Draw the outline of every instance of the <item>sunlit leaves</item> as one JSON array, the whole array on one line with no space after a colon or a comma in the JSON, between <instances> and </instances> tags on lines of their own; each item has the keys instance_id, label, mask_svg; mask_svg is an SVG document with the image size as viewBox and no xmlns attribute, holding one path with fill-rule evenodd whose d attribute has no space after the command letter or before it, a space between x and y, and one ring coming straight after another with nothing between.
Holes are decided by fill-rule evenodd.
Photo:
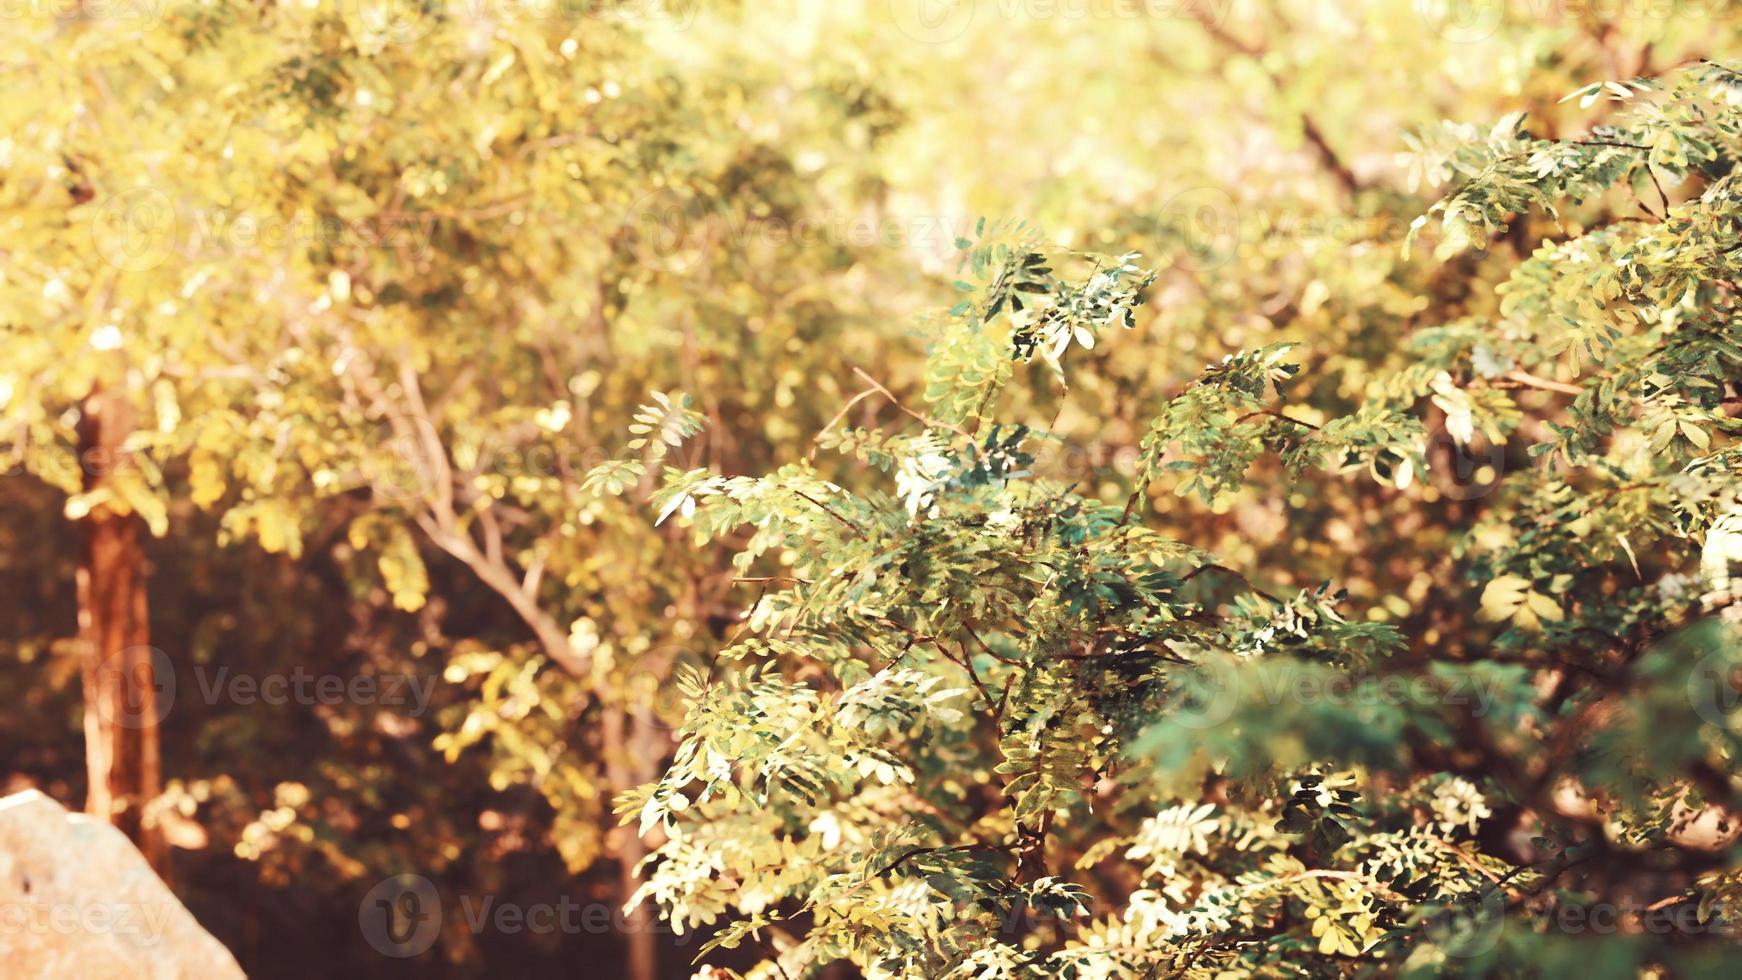
<instances>
[{"instance_id":1,"label":"sunlit leaves","mask_svg":"<svg viewBox=\"0 0 1742 980\"><path fill-rule=\"evenodd\" d=\"M1379 768L1395 765L1394 745L1413 725L1444 726L1437 711L1469 679L1436 673L1363 676L1345 690L1374 702L1354 714L1331 702L1309 715L1276 711L1277 690L1375 670L1408 645L1396 626L1344 614L1348 597L1328 584L1280 600L1245 583L1212 611L1186 585L1187 577L1230 573L1200 551L1144 526L1125 508L1052 484L1035 470L1035 449L1052 433L984 422L1010 375L963 372L964 357L1020 361L1045 350L980 343L983 307L970 303L952 315L968 319L931 350L930 411L917 435L846 429L820 442L871 463L878 489L853 494L818 479L807 462L752 479L668 467L652 501L662 521L676 517L709 540L746 527L735 561L758 587L722 677L685 680L689 709L673 763L659 780L620 798L619 813L667 833L641 895L676 921L705 922L733 906L751 918L781 895L815 914L807 941L858 950L895 943L905 972L1005 970L1007 947L979 930L979 919L890 912L885 888L911 888L916 903L971 902L986 910L1029 908L1071 922L1092 904L1088 886L1030 870L1008 884L978 866L1002 853L1021 870L1043 861L1054 821L1089 821L1103 786L1132 759L1150 768L1136 792L1186 792L1214 772L1262 787L1332 755ZM1348 777L1305 774L1276 802L1219 816L1211 803L1159 807L1122 850L1180 910L1159 913L1146 957L1170 958L1170 941L1254 922L1272 902L1304 902L1303 941L1325 957L1359 957L1375 947L1396 909L1360 898L1359 872L1292 867L1254 876L1241 853L1275 862L1293 837L1333 851L1368 833ZM1276 454L1292 469L1362 470L1401 490L1425 467L1425 429L1417 416L1377 402L1319 424L1289 413L1283 386L1301 372L1282 344L1223 358L1166 401L1143 446L1143 475L1187 472L1186 488L1212 500L1239 489L1263 454ZM919 814L903 844L867 853L808 852L817 840L881 834L862 807L891 793L911 794L943 812L970 806L977 833ZM1414 385L1462 414L1463 436L1505 438L1520 414L1499 389L1457 387L1443 371ZM1027 312L1071 291L1016 290L1041 268L995 248L980 257L989 290ZM779 868L743 851L806 855ZM1094 945L1058 949L1055 966L1091 955ZM718 883L729 879L757 897L733 901ZM1116 837L1093 846L1101 861L1121 849Z\"/></svg>"},{"instance_id":2,"label":"sunlit leaves","mask_svg":"<svg viewBox=\"0 0 1742 980\"><path fill-rule=\"evenodd\" d=\"M1559 622L1565 615L1559 603L1543 591L1539 591L1535 583L1516 575L1501 575L1490 581L1484 588L1481 599L1482 612L1486 618L1503 621L1511 618L1527 629L1538 629L1544 620Z\"/></svg>"}]
</instances>

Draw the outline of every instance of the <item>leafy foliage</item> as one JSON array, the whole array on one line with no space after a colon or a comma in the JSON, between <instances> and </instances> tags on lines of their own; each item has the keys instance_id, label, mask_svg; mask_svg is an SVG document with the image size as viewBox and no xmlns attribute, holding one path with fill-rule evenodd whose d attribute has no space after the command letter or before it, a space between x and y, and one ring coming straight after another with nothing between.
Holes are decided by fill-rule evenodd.
<instances>
[{"instance_id":1,"label":"leafy foliage","mask_svg":"<svg viewBox=\"0 0 1742 980\"><path fill-rule=\"evenodd\" d=\"M1124 501L1045 476L1032 464L1053 429L1000 416L1022 363L1044 358L1043 386L1070 378L1064 351L1094 345L1155 279L1126 255L1109 264L1023 245L967 243L968 295L938 325L917 431L830 430L821 441L870 467L870 483L849 491L798 461L759 478L670 470L653 500L707 543L730 540L758 593L711 675L690 675L675 761L659 779L618 799L624 818L661 837L637 896L682 930L740 917L723 946L757 932L769 957L751 976L797 976L845 958L869 976L1351 975L1371 964L1424 973L1553 960L1531 916L1575 900L1555 890L1570 867L1652 861L1680 883L1659 905L1698 904L1700 922L1729 923L1728 870L1696 878L1734 838L1733 728L1727 682L1688 680L1693 664L1739 649L1730 540L1738 506L1735 319L1729 193L1737 129L1728 70L1702 65L1673 79L1588 89L1629 102L1638 125L1598 128L1590 139L1531 140L1509 119L1485 141L1458 145L1437 166L1461 181L1438 205L1441 256L1496 233L1509 213L1652 182L1699 191L1651 221L1614 221L1544 246L1513 269L1494 316L1423 327L1411 341L1416 357L1342 413L1294 396L1302 365L1286 342L1228 355L1158 404ZM1212 506L1259 480L1302 481L1313 468L1419 495L1435 424L1455 443L1522 441L1537 465L1509 470L1455 547L1456 573L1415 600L1447 625L1481 637L1474 659L1445 658L1429 640L1371 616L1331 582L1278 597L1252 584L1258 577L1150 524L1163 488ZM1699 683L1716 683L1700 711L1685 710ZM1520 400L1519 388L1544 388L1559 401Z\"/></svg>"},{"instance_id":2,"label":"leafy foliage","mask_svg":"<svg viewBox=\"0 0 1742 980\"><path fill-rule=\"evenodd\" d=\"M1697 57L1735 51L1739 22L1724 5L1579 5L1299 0L1135 5L969 4L960 39L939 40L890 3L163 3L24 6L8 12L0 119L0 646L9 774L75 802L81 770L69 515L131 511L149 532L153 634L183 682L162 737L180 894L257 976L392 969L355 931L357 894L382 875L415 870L455 894L539 901L553 891L628 898L648 825L643 904L707 933L708 961L778 978L845 956L888 972L1229 973L1734 972L1717 937L1733 904L1733 636L1714 621L1736 583L1733 74ZM289 672L428 681L430 713L347 701L310 713L199 701L191 671ZM407 972L562 972L653 934L639 918L609 936L511 936L453 928ZM97 387L132 405L127 465L87 494L74 429ZM1567 912L1662 902L1701 928L1572 936ZM644 783L626 828L608 832L610 797ZM1448 181L1410 259L1396 246Z\"/></svg>"}]
</instances>

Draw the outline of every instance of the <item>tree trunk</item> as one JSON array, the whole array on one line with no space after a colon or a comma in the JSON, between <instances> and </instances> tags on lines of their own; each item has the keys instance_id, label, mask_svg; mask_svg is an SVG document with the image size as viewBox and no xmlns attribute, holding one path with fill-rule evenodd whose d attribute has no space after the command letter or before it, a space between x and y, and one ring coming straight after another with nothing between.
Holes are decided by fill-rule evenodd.
<instances>
[{"instance_id":1,"label":"tree trunk","mask_svg":"<svg viewBox=\"0 0 1742 980\"><path fill-rule=\"evenodd\" d=\"M651 728L646 717L639 718L622 704L606 703L602 712L602 734L608 780L614 793L638 785L638 777L647 764L647 753L652 750ZM627 980L654 980L657 974L657 947L650 907L645 903L623 918L626 959L622 976ZM619 836L616 858L619 865L619 903L626 903L638 887L636 867L648 851L632 822L614 829Z\"/></svg>"},{"instance_id":2,"label":"tree trunk","mask_svg":"<svg viewBox=\"0 0 1742 980\"><path fill-rule=\"evenodd\" d=\"M115 824L137 845L160 876L167 876L166 849L162 833L145 819L144 808L162 792L157 723L170 705L160 701L158 684L169 680L155 676L163 656L151 648L139 516L98 505L80 520L82 541L77 572L78 624L83 650L82 670L88 787L86 810ZM85 399L79 427L79 454L86 492L97 490L128 462L120 449L131 428L130 407L124 398L97 391Z\"/></svg>"}]
</instances>

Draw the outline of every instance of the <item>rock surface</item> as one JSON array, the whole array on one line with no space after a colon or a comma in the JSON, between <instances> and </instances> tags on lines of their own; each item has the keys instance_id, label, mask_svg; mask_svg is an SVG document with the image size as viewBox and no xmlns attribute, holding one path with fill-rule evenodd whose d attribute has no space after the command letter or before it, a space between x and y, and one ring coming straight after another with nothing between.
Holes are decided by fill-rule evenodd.
<instances>
[{"instance_id":1,"label":"rock surface","mask_svg":"<svg viewBox=\"0 0 1742 980\"><path fill-rule=\"evenodd\" d=\"M43 793L32 789L0 800L0 974L21 978L79 978L83 980L221 980L245 976L229 951L205 931L150 868L143 856L119 830L86 815L71 813Z\"/></svg>"}]
</instances>

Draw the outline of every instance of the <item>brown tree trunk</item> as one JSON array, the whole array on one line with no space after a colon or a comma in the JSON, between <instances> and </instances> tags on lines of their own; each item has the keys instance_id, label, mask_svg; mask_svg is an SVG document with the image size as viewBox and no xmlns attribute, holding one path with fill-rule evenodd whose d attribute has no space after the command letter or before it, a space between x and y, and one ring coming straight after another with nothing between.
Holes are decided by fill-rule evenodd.
<instances>
[{"instance_id":1,"label":"brown tree trunk","mask_svg":"<svg viewBox=\"0 0 1742 980\"><path fill-rule=\"evenodd\" d=\"M602 713L602 736L608 778L614 793L638 785L652 748L650 719L641 717L617 703L606 703ZM622 976L627 980L654 980L657 974L657 947L650 907L644 904L623 917L626 958ZM619 838L616 857L619 865L619 903L627 902L639 885L635 869L648 851L632 822L614 829Z\"/></svg>"},{"instance_id":2,"label":"brown tree trunk","mask_svg":"<svg viewBox=\"0 0 1742 980\"><path fill-rule=\"evenodd\" d=\"M155 676L163 657L151 648L139 516L99 504L80 519L82 541L77 572L78 626L83 648L82 670L88 787L86 810L117 825L139 848L160 876L167 875L165 842L160 831L145 820L145 806L162 792L157 723L169 705L160 699L159 684L169 680ZM129 463L120 448L131 429L130 408L124 398L97 391L85 399L79 427L79 454L86 492L97 490Z\"/></svg>"}]
</instances>

